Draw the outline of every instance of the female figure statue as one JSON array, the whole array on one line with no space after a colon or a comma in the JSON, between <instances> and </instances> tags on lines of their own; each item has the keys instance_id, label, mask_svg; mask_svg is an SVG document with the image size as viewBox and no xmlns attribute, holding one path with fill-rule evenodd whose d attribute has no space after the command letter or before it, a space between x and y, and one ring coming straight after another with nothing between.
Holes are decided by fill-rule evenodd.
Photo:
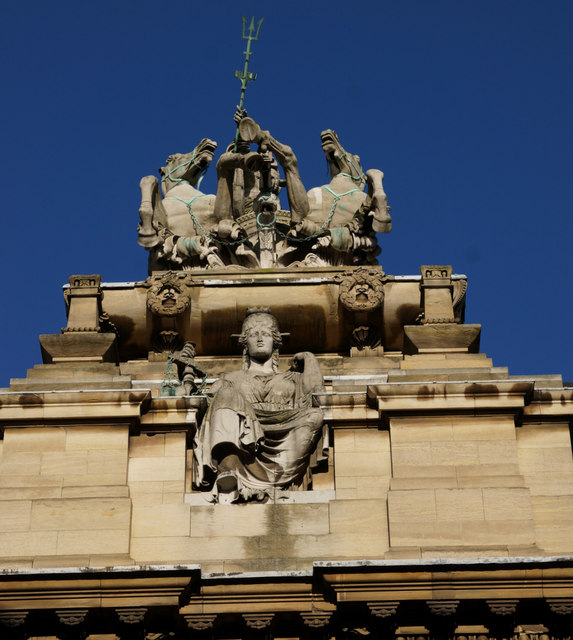
<instances>
[{"instance_id":1,"label":"female figure statue","mask_svg":"<svg viewBox=\"0 0 573 640\"><path fill-rule=\"evenodd\" d=\"M233 502L241 499L262 499L276 488L284 490L306 488L310 466L316 466L322 459L323 418L321 410L312 406L312 393L323 389L323 379L315 356L309 352L296 353L287 372L278 373L278 350L282 343L277 321L268 308L248 309L239 339L243 349L243 369L223 375L212 387L213 399L195 439L195 484L206 489L213 488L214 499L224 502Z\"/></svg>"}]
</instances>

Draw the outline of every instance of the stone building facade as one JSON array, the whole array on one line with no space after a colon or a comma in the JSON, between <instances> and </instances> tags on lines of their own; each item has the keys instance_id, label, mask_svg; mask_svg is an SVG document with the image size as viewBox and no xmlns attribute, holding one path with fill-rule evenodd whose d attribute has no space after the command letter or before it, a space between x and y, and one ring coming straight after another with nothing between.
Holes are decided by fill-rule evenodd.
<instances>
[{"instance_id":1,"label":"stone building facade","mask_svg":"<svg viewBox=\"0 0 573 640\"><path fill-rule=\"evenodd\" d=\"M376 176L367 171L371 192L348 220L331 229L339 190L325 209L328 223L307 233L307 243L328 236L309 260L286 264L289 211L268 208L269 196L254 199L236 217L258 262L250 267L223 259L215 249L225 232L220 220L198 240L173 233L156 191L146 183L140 234L155 266L169 254L170 269L153 270L148 279L133 283L102 283L98 275L73 275L66 286L67 326L58 334L40 336L43 360L0 394L0 638L53 638L84 640L194 638L340 638L366 636L402 639L570 638L573 612L573 462L570 430L573 411L573 390L557 376L512 376L479 350L480 326L463 323L467 280L445 265L423 265L418 276L390 276L363 253L358 261L333 259L330 250L342 237L373 239L387 219L367 231L357 225L357 215L383 218L386 202L374 204ZM296 354L310 354L322 372L322 383L307 391L299 407L321 412L322 430L300 455L305 467L295 482L277 480L291 460L295 446L287 445L266 465L277 473L252 495L225 493L224 472L217 464L207 485L197 484L197 450L221 383L245 372L245 354L256 360L254 347L237 345L236 337L249 313L273 315L283 336L268 379L296 370ZM261 447L238 444L241 461L261 463ZM254 131L247 141L269 147L288 168L283 150ZM235 172L261 171L261 185L268 176L255 160L234 161ZM253 402L244 409L224 405L244 425ZM179 251L189 250L198 263L186 267ZM278 419L283 435L296 431Z\"/></svg>"}]
</instances>

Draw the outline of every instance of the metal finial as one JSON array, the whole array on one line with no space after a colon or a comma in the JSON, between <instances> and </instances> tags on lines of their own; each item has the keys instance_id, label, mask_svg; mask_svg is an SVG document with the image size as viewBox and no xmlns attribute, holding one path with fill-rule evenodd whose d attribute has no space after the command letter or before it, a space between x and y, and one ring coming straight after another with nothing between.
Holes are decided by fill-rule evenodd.
<instances>
[{"instance_id":1,"label":"metal finial","mask_svg":"<svg viewBox=\"0 0 573 640\"><path fill-rule=\"evenodd\" d=\"M247 48L245 52L245 61L243 71L235 71L235 77L241 81L241 94L238 108L243 109L245 95L248 82L256 80L257 74L248 71L249 59L252 53L251 50L251 42L257 40L264 17L260 19L255 28L255 20L254 16L252 17L247 31L247 20L243 15L242 19L243 25L242 38L247 40Z\"/></svg>"}]
</instances>

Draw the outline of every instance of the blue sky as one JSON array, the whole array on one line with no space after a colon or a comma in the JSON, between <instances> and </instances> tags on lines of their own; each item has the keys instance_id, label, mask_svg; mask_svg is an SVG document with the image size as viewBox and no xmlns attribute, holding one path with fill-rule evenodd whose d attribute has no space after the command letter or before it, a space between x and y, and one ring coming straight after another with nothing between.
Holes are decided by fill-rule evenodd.
<instances>
[{"instance_id":1,"label":"blue sky","mask_svg":"<svg viewBox=\"0 0 573 640\"><path fill-rule=\"evenodd\" d=\"M566 381L573 381L573 311L571 249L573 198L571 191L573 136L573 3L568 0L377 0L284 2L105 0L97 2L33 1L5 4L0 26L2 97L0 173L3 184L2 312L0 338L0 387L41 361L37 334L59 332L66 322L61 286L72 273L100 273L107 282L146 279L146 252L136 244L140 177L155 172L169 153L189 151L203 136L218 140L220 150L234 135L232 117L240 88L233 71L242 67L241 15L266 17L250 65L259 78L248 86L246 106L252 116L298 154L301 177L308 188L325 183L325 166L318 135L322 129L335 128L347 150L360 154L364 168L382 168L394 222L393 232L381 238L381 264L389 274L418 274L420 264L452 264L455 272L469 275L466 322L482 323L482 350L513 374L561 373ZM214 166L203 183L205 191L215 191Z\"/></svg>"}]
</instances>

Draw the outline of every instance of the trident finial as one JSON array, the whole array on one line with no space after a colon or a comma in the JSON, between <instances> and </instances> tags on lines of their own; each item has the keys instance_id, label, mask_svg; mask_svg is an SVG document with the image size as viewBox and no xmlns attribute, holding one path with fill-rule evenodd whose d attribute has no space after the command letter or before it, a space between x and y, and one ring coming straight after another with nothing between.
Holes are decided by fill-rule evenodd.
<instances>
[{"instance_id":1,"label":"trident finial","mask_svg":"<svg viewBox=\"0 0 573 640\"><path fill-rule=\"evenodd\" d=\"M253 16L248 27L248 34L247 31L247 20L243 15L242 19L243 23L243 29L242 38L247 40L247 48L245 52L245 62L243 71L235 71L235 77L241 81L241 95L239 104L239 108L243 109L245 95L248 82L256 80L257 74L248 71L249 59L251 55L251 42L257 40L264 17L260 19L256 27L255 26L255 18Z\"/></svg>"}]
</instances>

